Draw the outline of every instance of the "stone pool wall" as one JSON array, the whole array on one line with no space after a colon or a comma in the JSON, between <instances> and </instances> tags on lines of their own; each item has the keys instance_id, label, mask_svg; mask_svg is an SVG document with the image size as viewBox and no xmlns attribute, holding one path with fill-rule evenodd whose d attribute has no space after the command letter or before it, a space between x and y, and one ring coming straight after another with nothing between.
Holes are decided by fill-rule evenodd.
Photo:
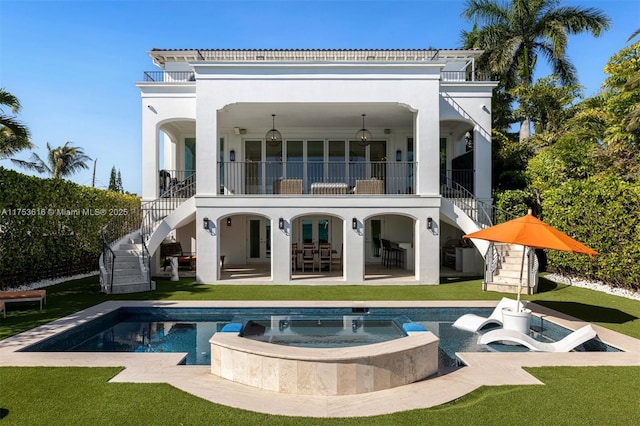
<instances>
[{"instance_id":1,"label":"stone pool wall","mask_svg":"<svg viewBox=\"0 0 640 426\"><path fill-rule=\"evenodd\" d=\"M432 332L410 332L406 337L374 344L341 348L313 348L282 346L243 338L234 333L216 333L211 339L211 373L229 380L262 389L288 394L313 395L345 395L372 392L404 385L424 379L436 373L438 369L438 348L439 340Z\"/></svg>"}]
</instances>

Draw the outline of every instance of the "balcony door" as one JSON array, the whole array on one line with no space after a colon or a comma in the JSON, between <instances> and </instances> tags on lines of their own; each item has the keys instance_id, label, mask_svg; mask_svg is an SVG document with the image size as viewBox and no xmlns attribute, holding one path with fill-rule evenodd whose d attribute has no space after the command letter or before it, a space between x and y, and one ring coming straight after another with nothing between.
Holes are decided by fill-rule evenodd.
<instances>
[{"instance_id":1,"label":"balcony door","mask_svg":"<svg viewBox=\"0 0 640 426\"><path fill-rule=\"evenodd\" d=\"M263 141L257 140L245 140L245 194L258 194L273 193L273 182L283 176L283 162L282 143L273 146Z\"/></svg>"}]
</instances>

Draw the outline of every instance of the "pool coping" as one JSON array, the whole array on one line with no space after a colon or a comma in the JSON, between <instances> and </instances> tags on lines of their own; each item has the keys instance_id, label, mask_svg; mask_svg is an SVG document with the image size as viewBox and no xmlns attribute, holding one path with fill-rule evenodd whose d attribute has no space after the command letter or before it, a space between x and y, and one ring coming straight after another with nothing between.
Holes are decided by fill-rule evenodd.
<instances>
[{"instance_id":1,"label":"pool coping","mask_svg":"<svg viewBox=\"0 0 640 426\"><path fill-rule=\"evenodd\" d=\"M44 338L108 313L123 306L140 307L236 307L240 308L281 307L352 307L356 308L375 307L401 308L406 307L496 307L497 301L240 301L109 301L0 341L0 365L9 367L36 366L124 367L123 371L114 377L110 382L164 383L213 402L237 408L275 415L321 417L363 417L431 407L452 401L482 386L517 385L539 385L543 383L525 371L522 367L565 366L640 366L640 340L593 324L600 340L625 352L589 352L551 353L517 352L513 353L473 352L456 353L467 366L448 373L408 385L362 394L338 396L317 396L282 394L236 383L211 375L211 366L190 366L178 365L186 354L174 353L127 353L19 352L19 350ZM589 323L530 302L527 307L544 319L574 330Z\"/></svg>"}]
</instances>

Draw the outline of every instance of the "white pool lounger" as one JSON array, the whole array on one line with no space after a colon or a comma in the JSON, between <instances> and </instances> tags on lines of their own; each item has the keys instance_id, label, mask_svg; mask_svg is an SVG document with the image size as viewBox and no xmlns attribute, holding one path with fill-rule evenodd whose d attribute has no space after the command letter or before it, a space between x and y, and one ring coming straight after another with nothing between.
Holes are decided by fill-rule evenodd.
<instances>
[{"instance_id":1,"label":"white pool lounger","mask_svg":"<svg viewBox=\"0 0 640 426\"><path fill-rule=\"evenodd\" d=\"M546 343L538 341L525 334L515 330L503 329L493 330L486 333L479 337L478 344L487 344L499 341L505 341L519 344L528 347L531 351L550 352L568 352L583 343L594 338L598 335L590 325L586 325L570 334L557 342Z\"/></svg>"},{"instance_id":2,"label":"white pool lounger","mask_svg":"<svg viewBox=\"0 0 640 426\"><path fill-rule=\"evenodd\" d=\"M502 326L502 312L503 308L510 308L515 311L517 306L517 301L509 298L502 298L494 310L489 317L484 317L474 314L465 314L458 318L452 325L457 328L473 332L477 331L489 324L494 324ZM521 309L525 305L521 302Z\"/></svg>"}]
</instances>

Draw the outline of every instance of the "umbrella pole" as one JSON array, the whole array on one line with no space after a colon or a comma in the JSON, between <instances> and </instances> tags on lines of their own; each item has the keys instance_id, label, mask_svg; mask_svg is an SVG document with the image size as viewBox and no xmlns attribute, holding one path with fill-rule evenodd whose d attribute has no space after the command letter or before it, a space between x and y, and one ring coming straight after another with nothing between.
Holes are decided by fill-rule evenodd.
<instances>
[{"instance_id":1,"label":"umbrella pole","mask_svg":"<svg viewBox=\"0 0 640 426\"><path fill-rule=\"evenodd\" d=\"M521 266L520 276L517 295L517 311L520 312L520 308L521 304L520 305L521 296L521 292L523 275L524 261L527 248L528 247L523 245L523 253L522 257Z\"/></svg>"}]
</instances>

